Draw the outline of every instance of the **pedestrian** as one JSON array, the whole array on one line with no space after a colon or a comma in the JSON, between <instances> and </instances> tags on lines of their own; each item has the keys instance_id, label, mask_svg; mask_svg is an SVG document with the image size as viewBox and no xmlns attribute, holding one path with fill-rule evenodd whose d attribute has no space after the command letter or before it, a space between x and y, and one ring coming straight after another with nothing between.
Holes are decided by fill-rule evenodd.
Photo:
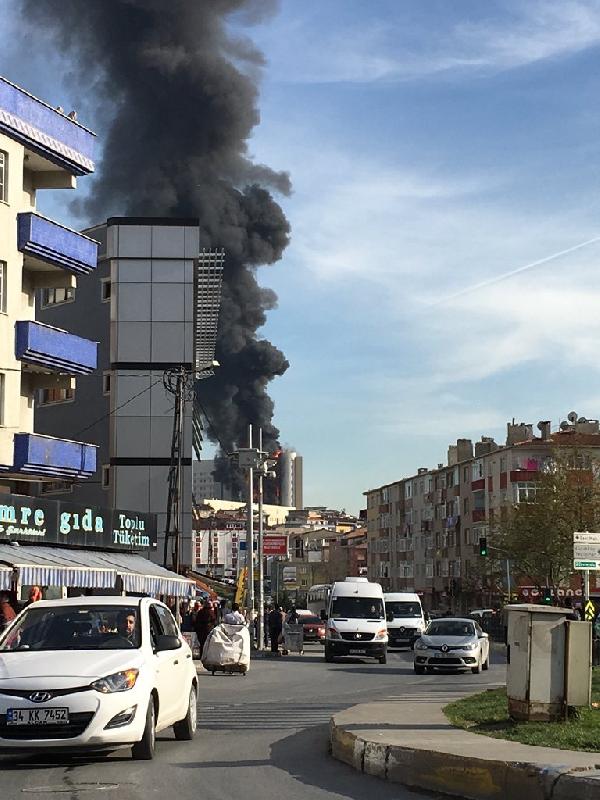
<instances>
[{"instance_id":1,"label":"pedestrian","mask_svg":"<svg viewBox=\"0 0 600 800\"><path fill-rule=\"evenodd\" d=\"M43 595L42 590L39 585L34 585L30 587L28 594L28 600L24 607L26 607L30 605L43 599Z\"/></svg>"},{"instance_id":2,"label":"pedestrian","mask_svg":"<svg viewBox=\"0 0 600 800\"><path fill-rule=\"evenodd\" d=\"M292 606L289 612L287 620L288 624L297 624L299 619L296 607L297 606L293 605Z\"/></svg>"},{"instance_id":3,"label":"pedestrian","mask_svg":"<svg viewBox=\"0 0 600 800\"><path fill-rule=\"evenodd\" d=\"M195 620L195 630L199 644L200 653L202 653L207 638L215 623L215 616L210 601L206 599L197 613Z\"/></svg>"},{"instance_id":4,"label":"pedestrian","mask_svg":"<svg viewBox=\"0 0 600 800\"><path fill-rule=\"evenodd\" d=\"M267 647L269 643L269 615L272 609L272 605L267 604L264 610L263 627L264 647Z\"/></svg>"},{"instance_id":5,"label":"pedestrian","mask_svg":"<svg viewBox=\"0 0 600 800\"><path fill-rule=\"evenodd\" d=\"M2 592L0 595L0 633L15 619L16 615L15 611L10 601L10 597L8 593Z\"/></svg>"},{"instance_id":6,"label":"pedestrian","mask_svg":"<svg viewBox=\"0 0 600 800\"><path fill-rule=\"evenodd\" d=\"M269 615L268 621L269 635L271 646L271 652L275 654L279 654L279 642L282 634L283 626L282 606L275 605Z\"/></svg>"},{"instance_id":7,"label":"pedestrian","mask_svg":"<svg viewBox=\"0 0 600 800\"><path fill-rule=\"evenodd\" d=\"M225 624L234 625L243 625L246 623L246 619L240 611L240 607L238 603L233 603L231 611L225 614L224 620Z\"/></svg>"}]
</instances>

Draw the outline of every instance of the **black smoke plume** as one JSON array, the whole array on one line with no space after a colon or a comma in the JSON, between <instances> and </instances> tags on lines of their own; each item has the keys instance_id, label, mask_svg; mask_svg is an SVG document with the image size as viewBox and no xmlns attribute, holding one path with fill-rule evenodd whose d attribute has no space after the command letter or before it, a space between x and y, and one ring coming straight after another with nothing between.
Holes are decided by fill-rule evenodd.
<instances>
[{"instance_id":1,"label":"black smoke plume","mask_svg":"<svg viewBox=\"0 0 600 800\"><path fill-rule=\"evenodd\" d=\"M289 364L281 351L256 334L277 302L274 293L257 285L255 267L278 261L289 240L289 223L270 191L289 193L289 176L252 161L246 143L259 120L257 79L264 59L247 38L231 33L232 21L238 30L244 23L254 23L273 11L275 3L263 0L23 0L25 14L35 30L50 31L61 50L73 56L70 67L78 92L86 97L83 111L90 111L100 134L103 154L91 195L75 208L91 225L113 215L199 216L202 245L226 248L226 259L217 358L221 365L214 377L200 384L201 401L208 418L209 436L228 450L247 443L247 423L263 427L265 448L275 449L279 432L272 424L273 404L267 391L269 381L285 372ZM220 460L218 479L229 478L226 460Z\"/></svg>"}]
</instances>

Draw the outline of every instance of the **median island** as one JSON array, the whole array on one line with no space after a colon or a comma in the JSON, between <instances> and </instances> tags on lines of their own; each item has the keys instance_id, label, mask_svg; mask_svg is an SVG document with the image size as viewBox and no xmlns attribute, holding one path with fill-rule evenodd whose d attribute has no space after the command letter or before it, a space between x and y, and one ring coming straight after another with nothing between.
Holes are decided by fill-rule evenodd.
<instances>
[{"instance_id":1,"label":"median island","mask_svg":"<svg viewBox=\"0 0 600 800\"><path fill-rule=\"evenodd\" d=\"M523 722L511 720L508 711L508 702L505 688L490 690L458 700L443 707L444 714L453 725L471 732L497 738L505 739L529 745L543 746L561 749L597 752L600 746L600 668L594 668L592 679L592 707L574 710L566 721L554 722Z\"/></svg>"}]
</instances>

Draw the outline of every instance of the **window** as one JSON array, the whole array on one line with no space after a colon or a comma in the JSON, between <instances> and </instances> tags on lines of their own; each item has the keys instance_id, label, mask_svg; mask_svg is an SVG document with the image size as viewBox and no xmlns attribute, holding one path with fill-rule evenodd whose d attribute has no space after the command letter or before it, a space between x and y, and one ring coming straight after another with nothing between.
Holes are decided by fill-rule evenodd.
<instances>
[{"instance_id":1,"label":"window","mask_svg":"<svg viewBox=\"0 0 600 800\"><path fill-rule=\"evenodd\" d=\"M102 487L106 489L110 487L110 465L102 465Z\"/></svg>"},{"instance_id":2,"label":"window","mask_svg":"<svg viewBox=\"0 0 600 800\"><path fill-rule=\"evenodd\" d=\"M103 373L103 392L105 395L109 395L111 390L111 373L108 371Z\"/></svg>"},{"instance_id":3,"label":"window","mask_svg":"<svg viewBox=\"0 0 600 800\"><path fill-rule=\"evenodd\" d=\"M103 279L101 282L101 296L102 302L106 302L110 301L112 292L111 289L111 283L110 279Z\"/></svg>"},{"instance_id":4,"label":"window","mask_svg":"<svg viewBox=\"0 0 600 800\"><path fill-rule=\"evenodd\" d=\"M469 499L464 497L463 502L463 514L468 514L469 512Z\"/></svg>"},{"instance_id":5,"label":"window","mask_svg":"<svg viewBox=\"0 0 600 800\"><path fill-rule=\"evenodd\" d=\"M70 388L48 388L40 390L39 398L38 402L40 406L58 403L70 402L73 401L75 392L74 389L69 387Z\"/></svg>"},{"instance_id":6,"label":"window","mask_svg":"<svg viewBox=\"0 0 600 800\"><path fill-rule=\"evenodd\" d=\"M43 308L64 303L71 302L75 299L75 287L58 287L56 288L47 288L42 290L42 300L41 304Z\"/></svg>"},{"instance_id":7,"label":"window","mask_svg":"<svg viewBox=\"0 0 600 800\"><path fill-rule=\"evenodd\" d=\"M162 606L156 605L154 606L160 621L162 629L165 635L174 636L178 636L178 629L174 619L169 610Z\"/></svg>"},{"instance_id":8,"label":"window","mask_svg":"<svg viewBox=\"0 0 600 800\"><path fill-rule=\"evenodd\" d=\"M0 312L5 313L7 312L7 263L3 261L0 261Z\"/></svg>"},{"instance_id":9,"label":"window","mask_svg":"<svg viewBox=\"0 0 600 800\"><path fill-rule=\"evenodd\" d=\"M517 483L515 489L515 499L517 503L528 502L533 502L535 501L538 488L535 483Z\"/></svg>"},{"instance_id":10,"label":"window","mask_svg":"<svg viewBox=\"0 0 600 800\"><path fill-rule=\"evenodd\" d=\"M4 202L8 202L8 153L0 150L0 201Z\"/></svg>"}]
</instances>

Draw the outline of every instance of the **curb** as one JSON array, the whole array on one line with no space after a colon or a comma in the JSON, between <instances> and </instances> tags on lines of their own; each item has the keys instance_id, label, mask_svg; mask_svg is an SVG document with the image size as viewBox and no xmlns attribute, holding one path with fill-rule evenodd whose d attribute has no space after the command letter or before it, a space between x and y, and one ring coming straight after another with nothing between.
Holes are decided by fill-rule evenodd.
<instances>
[{"instance_id":1,"label":"curb","mask_svg":"<svg viewBox=\"0 0 600 800\"><path fill-rule=\"evenodd\" d=\"M337 723L335 715L330 721L330 752L333 757L366 774L414 788L475 800L597 800L600 796L600 765L590 769L542 765L528 762L487 759L441 752L416 746L392 745L367 739Z\"/></svg>"}]
</instances>

